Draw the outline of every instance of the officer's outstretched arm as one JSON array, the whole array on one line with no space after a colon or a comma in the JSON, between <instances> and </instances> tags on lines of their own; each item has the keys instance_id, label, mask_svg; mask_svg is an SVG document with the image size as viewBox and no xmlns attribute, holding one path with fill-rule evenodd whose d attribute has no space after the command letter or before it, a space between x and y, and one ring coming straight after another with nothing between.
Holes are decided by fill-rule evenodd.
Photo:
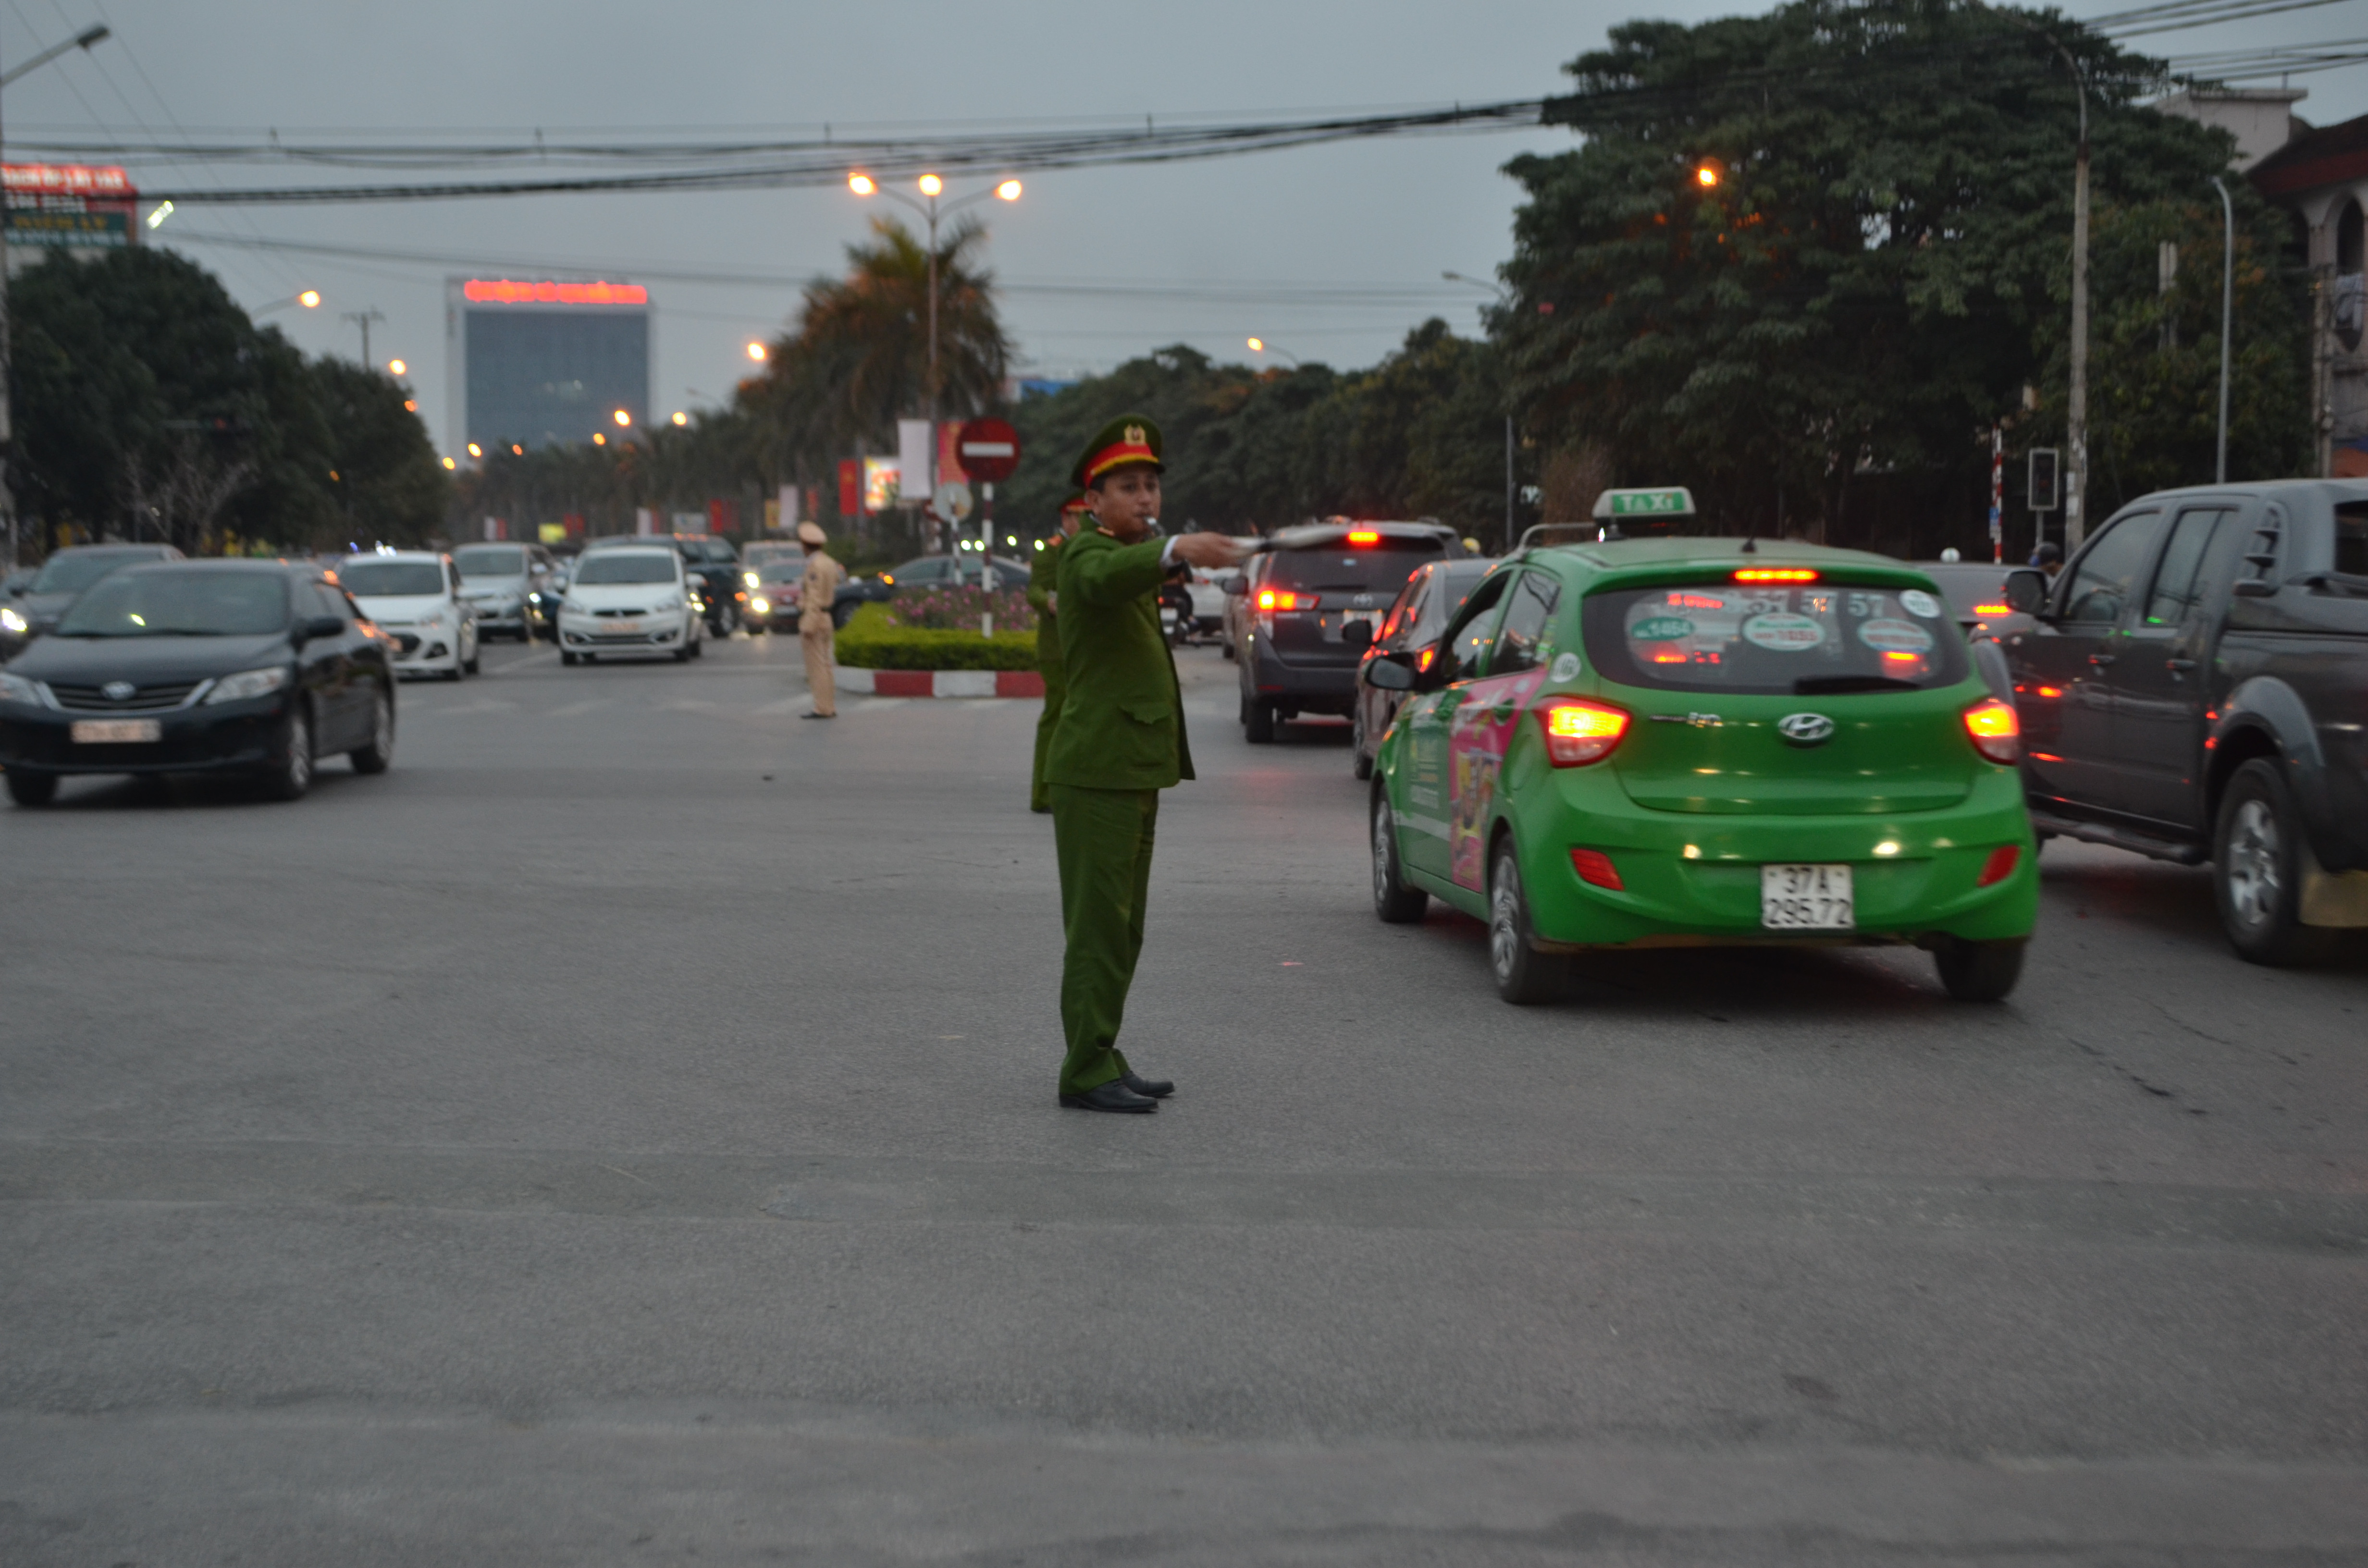
<instances>
[{"instance_id":1,"label":"officer's outstretched arm","mask_svg":"<svg viewBox=\"0 0 2368 1568\"><path fill-rule=\"evenodd\" d=\"M1156 592L1165 577L1161 559L1165 541L1155 538L1135 544L1110 550L1095 550L1067 564L1063 589L1072 601L1096 608L1121 603Z\"/></svg>"}]
</instances>

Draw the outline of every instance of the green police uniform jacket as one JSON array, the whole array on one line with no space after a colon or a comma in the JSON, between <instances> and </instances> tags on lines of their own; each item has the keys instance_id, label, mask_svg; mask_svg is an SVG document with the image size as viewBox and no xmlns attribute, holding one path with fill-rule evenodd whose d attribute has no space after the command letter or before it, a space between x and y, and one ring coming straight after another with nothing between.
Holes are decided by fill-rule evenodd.
<instances>
[{"instance_id":1,"label":"green police uniform jacket","mask_svg":"<svg viewBox=\"0 0 2368 1568\"><path fill-rule=\"evenodd\" d=\"M1047 784L1113 790L1163 789L1195 777L1184 733L1179 687L1169 647L1161 633L1156 597L1164 575L1159 539L1125 546L1096 528L1081 531L1060 551L1057 571L1058 617L1067 694L1045 772Z\"/></svg>"},{"instance_id":2,"label":"green police uniform jacket","mask_svg":"<svg viewBox=\"0 0 2368 1568\"><path fill-rule=\"evenodd\" d=\"M1026 594L1027 602L1036 610L1038 619L1038 663L1049 687L1061 681L1064 674L1058 618L1051 597L1056 588L1059 556L1068 539L1055 534L1033 560Z\"/></svg>"}]
</instances>

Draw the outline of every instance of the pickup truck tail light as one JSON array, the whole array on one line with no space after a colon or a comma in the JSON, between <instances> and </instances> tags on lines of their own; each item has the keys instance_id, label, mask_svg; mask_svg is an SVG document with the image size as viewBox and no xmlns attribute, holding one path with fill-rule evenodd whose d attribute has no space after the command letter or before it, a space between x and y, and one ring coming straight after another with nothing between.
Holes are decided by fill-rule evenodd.
<instances>
[{"instance_id":1,"label":"pickup truck tail light","mask_svg":"<svg viewBox=\"0 0 2368 1568\"><path fill-rule=\"evenodd\" d=\"M1992 696L1964 710L1961 719L1974 748L1988 760L2004 765L2014 765L2021 757L2019 719L2012 706Z\"/></svg>"},{"instance_id":2,"label":"pickup truck tail light","mask_svg":"<svg viewBox=\"0 0 2368 1568\"><path fill-rule=\"evenodd\" d=\"M1625 735L1631 716L1620 709L1585 699L1565 698L1551 699L1533 709L1542 727L1550 760L1555 767L1590 765L1611 755Z\"/></svg>"}]
</instances>

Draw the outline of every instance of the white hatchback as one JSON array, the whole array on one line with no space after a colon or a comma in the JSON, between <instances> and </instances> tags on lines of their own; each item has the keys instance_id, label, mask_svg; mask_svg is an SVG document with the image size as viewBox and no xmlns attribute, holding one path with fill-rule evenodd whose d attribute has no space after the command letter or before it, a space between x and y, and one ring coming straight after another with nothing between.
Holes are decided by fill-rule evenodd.
<instances>
[{"instance_id":1,"label":"white hatchback","mask_svg":"<svg viewBox=\"0 0 2368 1568\"><path fill-rule=\"evenodd\" d=\"M609 654L664 653L681 662L702 654L704 621L694 604L679 553L670 547L624 547L585 552L559 608L558 631L563 664L571 665Z\"/></svg>"},{"instance_id":2,"label":"white hatchback","mask_svg":"<svg viewBox=\"0 0 2368 1568\"><path fill-rule=\"evenodd\" d=\"M333 563L336 578L370 620L395 640L393 667L398 675L436 675L456 682L479 669L479 631L474 606L461 597L460 576L450 556L429 551L385 551L343 557Z\"/></svg>"}]
</instances>

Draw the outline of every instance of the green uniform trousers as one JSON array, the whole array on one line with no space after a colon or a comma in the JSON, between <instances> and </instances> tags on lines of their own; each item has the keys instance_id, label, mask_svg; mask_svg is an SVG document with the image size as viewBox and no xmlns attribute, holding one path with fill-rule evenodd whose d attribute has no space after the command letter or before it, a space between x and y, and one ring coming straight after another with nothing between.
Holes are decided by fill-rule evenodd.
<instances>
[{"instance_id":1,"label":"green uniform trousers","mask_svg":"<svg viewBox=\"0 0 2368 1568\"><path fill-rule=\"evenodd\" d=\"M1067 1050L1058 1083L1061 1094L1081 1093L1120 1078L1131 1070L1116 1046L1126 998L1143 944L1159 792L1156 790L1109 790L1054 784L1050 787L1066 938L1060 1007Z\"/></svg>"},{"instance_id":2,"label":"green uniform trousers","mask_svg":"<svg viewBox=\"0 0 2368 1568\"><path fill-rule=\"evenodd\" d=\"M1030 793L1030 811L1044 813L1052 809L1049 789L1044 779L1047 758L1065 699L1065 679L1058 652L1042 663L1042 677L1045 688L1044 705L1036 732Z\"/></svg>"}]
</instances>

